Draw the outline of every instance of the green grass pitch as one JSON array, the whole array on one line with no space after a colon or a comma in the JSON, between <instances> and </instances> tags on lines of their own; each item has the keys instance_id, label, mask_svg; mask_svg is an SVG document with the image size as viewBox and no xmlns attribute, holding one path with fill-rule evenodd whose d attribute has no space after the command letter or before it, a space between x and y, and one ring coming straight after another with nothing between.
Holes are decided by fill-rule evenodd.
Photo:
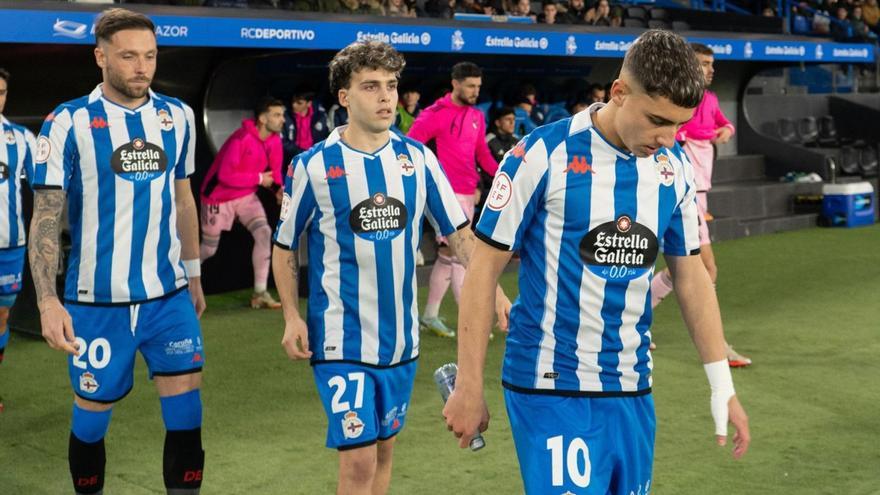
<instances>
[{"instance_id":1,"label":"green grass pitch","mask_svg":"<svg viewBox=\"0 0 880 495\"><path fill-rule=\"evenodd\" d=\"M715 246L719 269L718 291L728 340L756 362L751 368L733 371L737 391L751 418L753 443L745 459L734 461L727 450L714 446L708 384L672 297L657 308L653 332L656 343L654 389L658 420L653 494L880 494L880 226L849 230L816 229L726 242ZM207 456L203 494L333 494L336 474L336 453L324 447L326 423L308 364L289 362L279 344L283 328L281 313L246 309L247 292L209 297L209 309L202 321L208 356L204 385L204 440ZM504 344L501 337L490 343L485 389L492 417L483 452L460 451L440 419L441 403L430 376L434 368L455 358L455 342L423 333L419 370L406 427L397 442L391 494L511 494L523 492L501 391L500 370ZM71 400L64 357L41 342L13 335L0 371L0 391L7 409L0 417L0 493L32 495L71 493L66 457ZM161 457L163 430L157 396L139 359L133 392L115 408L107 440L107 494L162 494ZM448 320L455 321L454 307L448 300L442 309ZM503 284L512 293L517 279L507 274Z\"/></svg>"}]
</instances>

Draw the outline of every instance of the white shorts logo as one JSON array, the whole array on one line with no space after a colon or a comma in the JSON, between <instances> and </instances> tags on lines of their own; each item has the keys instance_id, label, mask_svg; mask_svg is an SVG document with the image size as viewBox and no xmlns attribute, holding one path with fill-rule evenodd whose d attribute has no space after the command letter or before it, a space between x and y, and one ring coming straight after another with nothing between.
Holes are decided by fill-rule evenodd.
<instances>
[{"instance_id":1,"label":"white shorts logo","mask_svg":"<svg viewBox=\"0 0 880 495\"><path fill-rule=\"evenodd\" d=\"M493 182L493 186L489 192L487 198L486 206L491 210L498 211L502 210L509 202L512 195L512 182L510 178L505 172L498 173Z\"/></svg>"}]
</instances>

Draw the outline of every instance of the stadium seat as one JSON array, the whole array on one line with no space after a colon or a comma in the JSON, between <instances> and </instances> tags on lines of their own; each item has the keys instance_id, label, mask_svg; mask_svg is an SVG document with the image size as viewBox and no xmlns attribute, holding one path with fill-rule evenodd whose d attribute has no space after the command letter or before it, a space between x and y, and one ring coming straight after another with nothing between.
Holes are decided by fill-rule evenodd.
<instances>
[{"instance_id":1,"label":"stadium seat","mask_svg":"<svg viewBox=\"0 0 880 495\"><path fill-rule=\"evenodd\" d=\"M808 35L812 34L812 26L810 22L806 17L799 15L795 15L792 19L792 34L797 34Z\"/></svg>"},{"instance_id":2,"label":"stadium seat","mask_svg":"<svg viewBox=\"0 0 880 495\"><path fill-rule=\"evenodd\" d=\"M648 17L647 12L645 8L635 6L637 7L627 7L625 11L625 17L631 19L640 19L646 21Z\"/></svg>"},{"instance_id":3,"label":"stadium seat","mask_svg":"<svg viewBox=\"0 0 880 495\"><path fill-rule=\"evenodd\" d=\"M818 138L820 146L829 147L836 147L841 144L841 140L837 130L834 117L830 115L825 115L820 118L818 122L819 128L819 136Z\"/></svg>"},{"instance_id":4,"label":"stadium seat","mask_svg":"<svg viewBox=\"0 0 880 495\"><path fill-rule=\"evenodd\" d=\"M809 116L800 119L798 123L798 128L797 130L801 143L807 146L813 146L818 144L819 131L817 122L815 117Z\"/></svg>"},{"instance_id":5,"label":"stadium seat","mask_svg":"<svg viewBox=\"0 0 880 495\"><path fill-rule=\"evenodd\" d=\"M794 121L789 118L780 118L777 122L777 135L783 142L790 143L798 143L797 127Z\"/></svg>"},{"instance_id":6,"label":"stadium seat","mask_svg":"<svg viewBox=\"0 0 880 495\"><path fill-rule=\"evenodd\" d=\"M652 29L671 30L671 25L667 21L663 20L656 19L648 20L648 28Z\"/></svg>"},{"instance_id":7,"label":"stadium seat","mask_svg":"<svg viewBox=\"0 0 880 495\"><path fill-rule=\"evenodd\" d=\"M863 176L876 176L878 173L878 157L875 148L869 146L861 149L860 154L859 167Z\"/></svg>"},{"instance_id":8,"label":"stadium seat","mask_svg":"<svg viewBox=\"0 0 880 495\"><path fill-rule=\"evenodd\" d=\"M859 175L860 171L859 161L860 159L860 154L858 150L850 146L845 146L840 149L839 154L838 164L840 171L847 175Z\"/></svg>"},{"instance_id":9,"label":"stadium seat","mask_svg":"<svg viewBox=\"0 0 880 495\"><path fill-rule=\"evenodd\" d=\"M649 12L650 18L658 20L664 20L669 21L669 15L667 10L660 8L652 8Z\"/></svg>"},{"instance_id":10,"label":"stadium seat","mask_svg":"<svg viewBox=\"0 0 880 495\"><path fill-rule=\"evenodd\" d=\"M643 19L627 18L623 20L623 27L646 28L648 23Z\"/></svg>"},{"instance_id":11,"label":"stadium seat","mask_svg":"<svg viewBox=\"0 0 880 495\"><path fill-rule=\"evenodd\" d=\"M689 31L691 28L690 24L684 21L679 21L676 20L672 21L672 30L677 32L684 31Z\"/></svg>"}]
</instances>

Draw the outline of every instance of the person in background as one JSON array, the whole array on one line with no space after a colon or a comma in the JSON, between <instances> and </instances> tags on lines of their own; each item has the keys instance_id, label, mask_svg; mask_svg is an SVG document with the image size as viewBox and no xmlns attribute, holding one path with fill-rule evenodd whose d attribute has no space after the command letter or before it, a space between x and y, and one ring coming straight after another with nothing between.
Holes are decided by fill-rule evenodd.
<instances>
[{"instance_id":1,"label":"person in background","mask_svg":"<svg viewBox=\"0 0 880 495\"><path fill-rule=\"evenodd\" d=\"M419 105L420 93L414 85L407 87L403 87L400 92L400 99L397 105L397 116L395 122L395 126L402 134L407 134L421 110Z\"/></svg>"},{"instance_id":2,"label":"person in background","mask_svg":"<svg viewBox=\"0 0 880 495\"><path fill-rule=\"evenodd\" d=\"M590 103L606 102L607 91L606 91L605 87L598 83L594 83L590 86L589 91Z\"/></svg>"},{"instance_id":3,"label":"person in background","mask_svg":"<svg viewBox=\"0 0 880 495\"><path fill-rule=\"evenodd\" d=\"M515 132L522 137L534 130L539 125L533 118L533 113L537 104L537 92L534 86L530 84L523 84L518 93L514 108L516 119Z\"/></svg>"},{"instance_id":4,"label":"person in background","mask_svg":"<svg viewBox=\"0 0 880 495\"><path fill-rule=\"evenodd\" d=\"M300 86L294 92L290 100L290 108L285 109L284 120L284 125L281 135L284 153L283 158L283 164L286 168L293 158L328 136L330 131L330 122L326 111L315 99L315 92L305 86Z\"/></svg>"},{"instance_id":5,"label":"person in background","mask_svg":"<svg viewBox=\"0 0 880 495\"><path fill-rule=\"evenodd\" d=\"M542 13L538 15L537 22L545 24L564 24L565 18L562 16L558 15L558 7L555 0L543 0L542 5Z\"/></svg>"},{"instance_id":6,"label":"person in background","mask_svg":"<svg viewBox=\"0 0 880 495\"><path fill-rule=\"evenodd\" d=\"M581 25L588 23L587 18L588 11L590 10L585 4L584 0L570 0L566 11L564 15L565 23Z\"/></svg>"}]
</instances>

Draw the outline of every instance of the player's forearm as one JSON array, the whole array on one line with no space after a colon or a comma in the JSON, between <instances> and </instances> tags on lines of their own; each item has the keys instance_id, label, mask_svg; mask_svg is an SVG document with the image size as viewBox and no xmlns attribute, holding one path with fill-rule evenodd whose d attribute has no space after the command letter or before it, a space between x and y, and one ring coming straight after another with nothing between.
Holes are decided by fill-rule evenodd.
<instances>
[{"instance_id":1,"label":"player's forearm","mask_svg":"<svg viewBox=\"0 0 880 495\"><path fill-rule=\"evenodd\" d=\"M284 316L286 320L291 319L301 318L298 306L299 302L298 293L298 276L299 268L297 250L289 250L274 246L273 248L272 263L273 273L275 282L281 302Z\"/></svg>"},{"instance_id":2,"label":"player's forearm","mask_svg":"<svg viewBox=\"0 0 880 495\"><path fill-rule=\"evenodd\" d=\"M64 191L43 189L34 192L34 209L30 229L29 257L32 275L36 291L38 305L42 306L43 302L52 298L57 298L56 280L60 248L60 220L64 205L66 196Z\"/></svg>"},{"instance_id":3,"label":"player's forearm","mask_svg":"<svg viewBox=\"0 0 880 495\"><path fill-rule=\"evenodd\" d=\"M470 266L477 240L473 232L468 226L459 230L447 237L451 251L458 260L460 264L467 268ZM504 292L500 285L496 285L494 293L498 297L505 297Z\"/></svg>"},{"instance_id":4,"label":"player's forearm","mask_svg":"<svg viewBox=\"0 0 880 495\"><path fill-rule=\"evenodd\" d=\"M673 279L683 318L703 363L710 363L723 360L726 356L720 311L714 289L708 274L703 270L689 270L683 273L673 273Z\"/></svg>"},{"instance_id":5,"label":"player's forearm","mask_svg":"<svg viewBox=\"0 0 880 495\"><path fill-rule=\"evenodd\" d=\"M476 243L472 266L467 270L460 298L458 334L458 358L459 372L457 380L457 387L464 387L476 392L482 392L484 365L489 333L493 323L496 292L495 288L499 276L509 258L509 253L496 253L494 248L482 243Z\"/></svg>"},{"instance_id":6,"label":"player's forearm","mask_svg":"<svg viewBox=\"0 0 880 495\"><path fill-rule=\"evenodd\" d=\"M180 187L176 195L177 224L179 236L181 240L181 256L183 260L192 260L199 259L199 232L197 211L193 197L187 181L186 187Z\"/></svg>"}]
</instances>

